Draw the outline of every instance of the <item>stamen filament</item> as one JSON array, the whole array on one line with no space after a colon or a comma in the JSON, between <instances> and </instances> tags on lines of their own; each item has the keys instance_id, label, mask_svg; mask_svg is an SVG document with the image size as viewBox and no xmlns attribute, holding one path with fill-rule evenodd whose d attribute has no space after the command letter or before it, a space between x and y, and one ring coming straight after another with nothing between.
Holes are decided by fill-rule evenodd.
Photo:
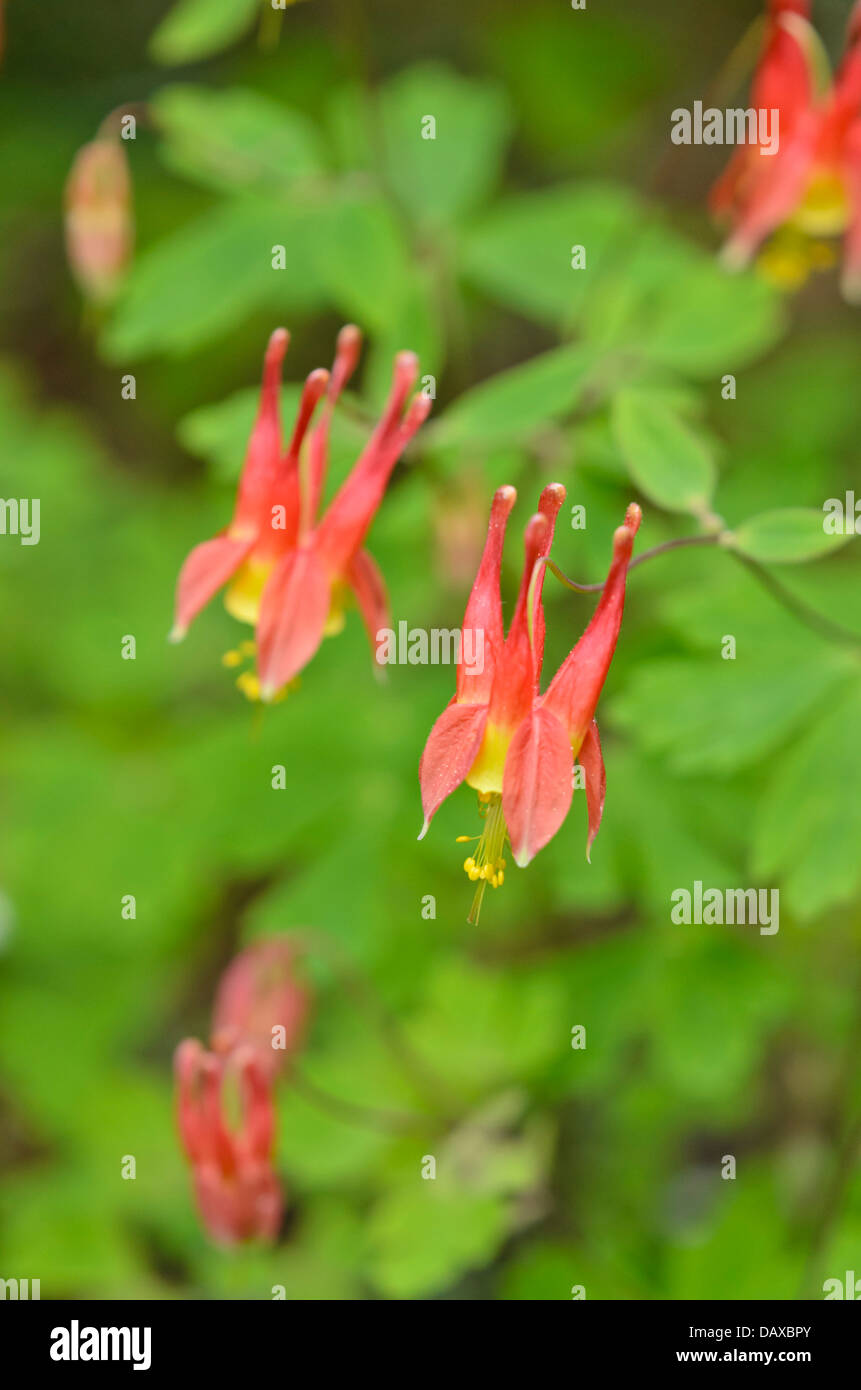
<instances>
[{"instance_id":1,"label":"stamen filament","mask_svg":"<svg viewBox=\"0 0 861 1390\"><path fill-rule=\"evenodd\" d=\"M459 836L457 841L464 842L477 837L479 842L475 854L468 857L464 862L464 870L471 881L478 884L468 918L469 924L477 924L485 891L488 884L494 888L503 886L506 861L503 855L508 837L499 793L480 795L480 812L485 818L484 829L479 837Z\"/></svg>"}]
</instances>

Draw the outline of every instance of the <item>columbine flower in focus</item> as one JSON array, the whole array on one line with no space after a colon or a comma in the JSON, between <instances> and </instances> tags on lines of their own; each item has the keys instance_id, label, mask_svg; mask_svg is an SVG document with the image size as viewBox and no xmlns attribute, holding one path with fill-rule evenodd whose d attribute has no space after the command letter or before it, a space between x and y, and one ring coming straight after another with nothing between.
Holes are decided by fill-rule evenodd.
<instances>
[{"instance_id":1,"label":"columbine flower in focus","mask_svg":"<svg viewBox=\"0 0 861 1390\"><path fill-rule=\"evenodd\" d=\"M431 729L419 768L424 818L421 840L441 802L464 781L476 790L485 824L475 849L463 863L469 879L478 884L469 919L477 922L486 886L499 887L504 881L508 843L516 863L523 868L554 835L566 817L573 795L575 758L583 768L589 823L587 858L599 826L604 804L605 775L594 711L610 665L621 624L627 570L642 513L636 504L629 505L624 525L615 532L611 566L593 619L542 695L539 691L544 644L543 578L557 514L566 494L561 483L547 486L525 531L525 561L519 594L507 636L503 635L500 574L506 523L517 495L513 487L501 487L494 496L484 552L463 619L464 631L483 631L485 660L481 672L458 666L455 697Z\"/></svg>"},{"instance_id":2,"label":"columbine flower in focus","mask_svg":"<svg viewBox=\"0 0 861 1390\"><path fill-rule=\"evenodd\" d=\"M722 256L730 268L743 267L759 251L757 266L766 277L788 289L803 284L811 270L833 265L837 257L831 238L844 235L843 293L848 300L861 300L861 0L855 6L850 17L845 57L832 83L820 41L809 20L810 0L770 0L765 45L752 83L751 104L755 109L778 110L779 147L770 154L755 144L739 147L711 194L711 205L715 214L728 220L732 228Z\"/></svg>"},{"instance_id":3,"label":"columbine flower in focus","mask_svg":"<svg viewBox=\"0 0 861 1390\"><path fill-rule=\"evenodd\" d=\"M68 260L74 275L86 297L97 304L106 304L115 297L132 253L134 234L133 229L131 179L123 142L114 134L105 133L83 146L77 154L65 184L65 236Z\"/></svg>"},{"instance_id":4,"label":"columbine flower in focus","mask_svg":"<svg viewBox=\"0 0 861 1390\"><path fill-rule=\"evenodd\" d=\"M416 355L405 351L395 358L392 386L383 414L353 469L321 518L317 519L327 468L332 414L339 395L355 369L361 347L361 331L349 324L339 334L333 372L318 368L306 379L292 436L283 457L278 402L281 366L288 344L286 329L273 332L266 352L260 406L247 451L232 521L225 532L191 550L178 579L172 641L182 640L192 619L228 580L225 605L231 615L256 627L257 678L247 673L237 682L249 697L273 700L312 658L324 636L341 631L348 594L357 602L376 658L376 632L389 624L385 586L375 562L362 546L398 458L429 412L432 400L420 392L407 402L419 372ZM323 401L319 420L303 447L316 406ZM227 656L236 665L246 649Z\"/></svg>"},{"instance_id":5,"label":"columbine flower in focus","mask_svg":"<svg viewBox=\"0 0 861 1390\"><path fill-rule=\"evenodd\" d=\"M184 1040L176 1050L174 1065L177 1087L177 1120L182 1145L191 1167L198 1210L206 1230L216 1242L229 1245L252 1239L274 1240L279 1230L284 1205L283 1192L273 1168L275 1125L273 1091L276 1074L301 1042L308 1010L308 994L295 977L293 952L285 941L258 942L235 959L221 980L214 1010L211 1052L194 1039Z\"/></svg>"}]
</instances>

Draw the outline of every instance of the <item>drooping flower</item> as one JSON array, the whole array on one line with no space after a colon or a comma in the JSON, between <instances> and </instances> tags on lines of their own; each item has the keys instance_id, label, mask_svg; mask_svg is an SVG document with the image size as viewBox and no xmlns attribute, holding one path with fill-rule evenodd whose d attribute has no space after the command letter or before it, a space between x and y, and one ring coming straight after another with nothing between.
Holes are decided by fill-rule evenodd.
<instances>
[{"instance_id":1,"label":"drooping flower","mask_svg":"<svg viewBox=\"0 0 861 1390\"><path fill-rule=\"evenodd\" d=\"M270 1081L254 1047L238 1047L223 1057L207 1051L193 1038L180 1043L174 1060L177 1085L177 1119L182 1145L192 1168L194 1187L200 1217L209 1235L220 1244L232 1244L253 1239L273 1240L278 1233L283 1207L281 1187L272 1167L275 1126ZM232 1100L241 1117L235 1128L229 1117Z\"/></svg>"},{"instance_id":2,"label":"drooping flower","mask_svg":"<svg viewBox=\"0 0 861 1390\"><path fill-rule=\"evenodd\" d=\"M257 942L239 954L229 965L220 980L213 1009L212 1048L221 1056L241 1045L253 1048L265 1072L273 1078L302 1041L310 1007L308 987L297 978L295 950L283 938Z\"/></svg>"},{"instance_id":3,"label":"drooping flower","mask_svg":"<svg viewBox=\"0 0 861 1390\"><path fill-rule=\"evenodd\" d=\"M538 511L526 526L524 567L518 598L507 636L503 634L500 576L505 529L516 495L513 487L501 487L494 496L484 552L464 616L463 632L483 632L484 663L481 671L458 666L455 696L430 731L419 768L424 818L421 839L442 801L464 781L477 791L485 825L476 849L464 862L465 872L478 886L469 920L476 922L487 883L496 888L504 882L506 846L509 842L515 863L524 868L557 831L566 817L573 796L575 759L583 769L589 819L588 855L603 811L605 776L594 711L616 646L623 610L626 574L642 513L635 503L628 508L624 525L615 532L610 570L592 621L543 693L539 693L545 630L541 588L557 515L566 494L562 484L551 484L542 491Z\"/></svg>"},{"instance_id":4,"label":"drooping flower","mask_svg":"<svg viewBox=\"0 0 861 1390\"><path fill-rule=\"evenodd\" d=\"M131 179L123 141L107 132L85 145L78 151L65 185L65 236L68 260L76 279L87 298L99 304L110 302L116 294L131 256L134 237L132 211Z\"/></svg>"},{"instance_id":5,"label":"drooping flower","mask_svg":"<svg viewBox=\"0 0 861 1390\"><path fill-rule=\"evenodd\" d=\"M359 329L350 324L340 331L332 373L318 368L306 379L292 436L283 457L278 401L281 366L289 340L285 329L273 332L266 352L260 406L247 451L232 521L224 533L192 549L179 574L172 641L182 640L193 618L228 580L225 605L232 615L255 626L258 678L247 673L238 683L251 698L274 699L314 655L324 636L341 630L346 596L352 594L364 620L376 658L376 632L387 625L387 598L382 576L363 544L398 458L429 412L431 399L420 392L406 405L418 374L416 355L405 351L395 358L392 386L383 414L353 469L321 518L317 519L327 469L332 415L337 399L355 369L362 341ZM323 401L320 418L303 448L315 408Z\"/></svg>"},{"instance_id":6,"label":"drooping flower","mask_svg":"<svg viewBox=\"0 0 861 1390\"><path fill-rule=\"evenodd\" d=\"M712 211L730 222L731 231L722 256L730 268L744 267L759 250L758 266L767 277L791 289L803 283L812 269L833 265L837 255L829 238L844 235L843 294L852 301L861 298L861 0L855 6L850 18L845 57L832 83L822 45L810 21L809 0L770 0L765 45L752 83L751 104L756 111L778 111L778 147L770 151L755 143L739 147L711 194Z\"/></svg>"},{"instance_id":7,"label":"drooping flower","mask_svg":"<svg viewBox=\"0 0 861 1390\"><path fill-rule=\"evenodd\" d=\"M288 941L275 939L257 942L234 959L220 979L213 1014L210 1051L195 1039L186 1039L177 1048L174 1061L177 1090L177 1122L182 1145L192 1169L194 1189L201 1220L210 1236L221 1244L233 1244L251 1239L273 1240L278 1233L284 1204L282 1188L273 1166L275 1135L274 1086L278 1073L302 1041L310 1004L308 990L296 975L295 952Z\"/></svg>"}]
</instances>

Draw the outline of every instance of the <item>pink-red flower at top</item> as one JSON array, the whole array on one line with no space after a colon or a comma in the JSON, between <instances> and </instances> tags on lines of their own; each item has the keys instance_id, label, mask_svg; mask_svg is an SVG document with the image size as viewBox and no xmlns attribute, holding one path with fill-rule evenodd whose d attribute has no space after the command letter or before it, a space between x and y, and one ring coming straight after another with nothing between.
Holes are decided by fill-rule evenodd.
<instances>
[{"instance_id":1,"label":"pink-red flower at top","mask_svg":"<svg viewBox=\"0 0 861 1390\"><path fill-rule=\"evenodd\" d=\"M265 1074L274 1077L302 1044L310 1008L310 995L307 985L297 977L296 956L291 944L282 939L261 940L239 954L226 969L218 985L212 1016L212 1048L222 1056L241 1045L254 1048Z\"/></svg>"},{"instance_id":2,"label":"pink-red flower at top","mask_svg":"<svg viewBox=\"0 0 861 1390\"><path fill-rule=\"evenodd\" d=\"M212 1239L224 1245L255 1239L274 1240L280 1225L285 1198L273 1166L275 1135L274 1084L279 1071L302 1041L309 1005L308 991L296 976L294 951L286 941L274 940L257 943L239 955L228 968L219 984L213 1016L211 1051L194 1039L186 1039L177 1048L174 1061L177 1089L177 1122L182 1145L192 1170L195 1195L201 1220Z\"/></svg>"},{"instance_id":3,"label":"pink-red flower at top","mask_svg":"<svg viewBox=\"0 0 861 1390\"><path fill-rule=\"evenodd\" d=\"M850 18L844 59L832 83L822 46L812 25L808 0L770 0L765 43L753 81L750 102L755 111L778 111L778 146L770 150L756 143L739 147L711 194L712 210L731 225L723 255L730 268L742 267L760 250L758 264L765 276L790 289L802 283L812 269L833 264L836 255L828 238L844 235L843 291L848 300L861 300L861 0L857 1Z\"/></svg>"},{"instance_id":4,"label":"pink-red flower at top","mask_svg":"<svg viewBox=\"0 0 861 1390\"><path fill-rule=\"evenodd\" d=\"M459 665L455 695L430 732L419 769L424 818L421 839L441 802L464 781L477 790L485 824L476 850L463 864L469 878L479 883L469 920L476 922L487 883L496 888L504 881L506 845L509 841L516 864L525 867L561 826L572 802L575 758L583 768L589 821L588 853L599 825L604 803L605 775L594 712L614 652L622 618L626 575L641 514L635 503L628 508L624 525L615 532L610 570L592 621L543 694L539 693L545 629L542 599L544 561L550 550L556 517L566 494L562 484L551 484L542 491L538 509L525 531L525 560L519 594L507 636L503 633L500 574L506 524L517 495L513 487L501 487L494 496L484 552L464 616L463 633L483 633L484 659L480 669ZM460 650L482 648L474 638Z\"/></svg>"},{"instance_id":5,"label":"pink-red flower at top","mask_svg":"<svg viewBox=\"0 0 861 1390\"><path fill-rule=\"evenodd\" d=\"M421 392L408 401L419 372L416 355L405 351L395 358L392 386L383 414L353 469L320 519L317 515L327 470L332 413L338 398L357 365L361 342L359 329L350 324L340 332L333 369L312 371L305 383L293 432L283 455L279 411L280 372L289 337L284 328L273 332L266 352L260 406L247 451L232 520L224 533L197 546L186 559L178 579L172 640L181 640L194 617L224 584L229 583L224 604L232 615L255 626L258 678L246 673L238 683L251 698L273 699L311 659L325 635L341 630L346 595L352 594L358 604L376 656L376 633L387 624L387 599L382 576L363 544L398 458L429 412L432 400ZM305 443L312 417L322 401L319 420ZM230 664L238 663L240 653L229 654Z\"/></svg>"},{"instance_id":6,"label":"pink-red flower at top","mask_svg":"<svg viewBox=\"0 0 861 1390\"><path fill-rule=\"evenodd\" d=\"M131 179L123 141L110 133L104 133L85 145L78 151L65 185L65 237L68 260L76 280L87 298L99 304L107 303L116 296L131 257L134 238Z\"/></svg>"}]
</instances>

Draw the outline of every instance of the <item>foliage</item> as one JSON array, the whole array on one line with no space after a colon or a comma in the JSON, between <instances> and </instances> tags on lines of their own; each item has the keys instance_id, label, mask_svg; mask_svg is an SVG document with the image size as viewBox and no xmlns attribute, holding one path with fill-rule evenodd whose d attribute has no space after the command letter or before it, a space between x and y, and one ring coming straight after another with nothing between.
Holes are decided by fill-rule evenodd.
<instances>
[{"instance_id":1,"label":"foliage","mask_svg":"<svg viewBox=\"0 0 861 1390\"><path fill-rule=\"evenodd\" d=\"M255 48L253 6L184 0L147 33L118 77L98 6L87 24L115 103L147 97L132 157L139 228L138 256L114 311L87 336L58 255L61 161L31 165L41 137L39 85L3 138L11 166L29 169L25 219L5 199L0 272L8 336L0 378L5 497L40 497L43 536L37 548L0 538L5 604L3 708L3 969L3 1269L40 1275L43 1296L267 1298L281 1284L288 1298L567 1298L582 1283L589 1298L794 1297L857 1262L861 1193L851 1182L824 1216L823 1195L857 1103L859 648L801 622L761 582L775 564L789 599L859 632L856 539L823 535L821 505L851 487L858 421L849 400L861 357L827 281L791 307L751 274L727 279L697 209L712 166L686 205L659 199L637 178L641 104L671 109L678 88L673 43L707 72L694 16L644 51L591 10L585 43L560 69L558 6L500 7L490 37L460 7L441 24L437 59L415 63L409 11L391 24L384 75L371 81L331 41L337 16L322 3L287 8L278 47ZM476 829L476 806L465 789L444 807L421 845L416 766L429 726L454 689L450 668L393 666L385 686L373 681L357 616L320 653L286 701L258 717L219 663L236 627L216 604L177 650L166 645L175 572L190 546L225 524L253 412L259 351L276 322L292 329L285 410L304 371L329 359L333 327L353 318L368 332L372 355L334 431L333 487L357 456L397 348L414 347L438 387L435 409L383 505L371 538L399 617L418 627L457 625L469 582L446 558L446 518L479 498L464 544L471 572L492 488L515 482L527 517L544 483L558 477L587 518L581 530L562 512L553 559L584 583L604 574L613 530L633 497L645 508L637 551L686 535L724 539L656 557L632 572L622 638L599 713L609 784L604 822L587 866L582 808L526 872L512 872L473 930L454 835ZM292 1214L277 1248L222 1254L198 1230L173 1125L170 1056L182 1036L204 1034L215 978L240 944L262 934L305 931L316 1005L307 1051L282 1095L279 1156ZM780 930L670 923L670 893L695 882L780 888ZM51 133L69 159L99 120L82 43L58 101L70 124ZM595 602L547 577L549 670L580 635ZM584 87L608 114L599 137L584 116ZM733 15L714 18L726 53L736 40ZM595 88L607 54L620 64L605 93ZM121 374L136 374L136 400L120 399ZM738 1156L738 1179L720 1180L725 1153ZM272 765L287 766L288 790L271 789ZM136 1156L136 1181L119 1179L124 1154ZM136 636L136 660L119 659L124 635ZM425 1155L436 1157L438 1180L420 1180ZM126 893L137 895L136 919L119 916ZM436 115L437 139L419 137L426 114ZM586 269L571 269L572 246L586 247ZM721 395L724 373L737 377L737 399ZM383 19L366 6L374 46Z\"/></svg>"}]
</instances>

